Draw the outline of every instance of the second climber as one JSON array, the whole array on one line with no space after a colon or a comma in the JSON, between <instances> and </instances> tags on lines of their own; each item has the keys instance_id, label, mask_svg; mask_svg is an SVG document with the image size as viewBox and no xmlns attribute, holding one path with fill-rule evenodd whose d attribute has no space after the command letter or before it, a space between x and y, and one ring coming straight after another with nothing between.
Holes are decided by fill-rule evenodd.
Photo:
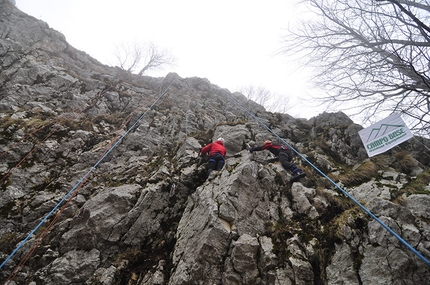
<instances>
[{"instance_id":1,"label":"second climber","mask_svg":"<svg viewBox=\"0 0 430 285\"><path fill-rule=\"evenodd\" d=\"M302 169L298 168L295 164L291 162L292 160L292 151L283 145L273 144L271 140L266 140L262 146L252 148L248 148L250 152L267 150L274 154L275 158L268 160L271 162L279 161L285 170L290 171L293 177L289 180L292 182L298 181L301 178L305 177L305 173Z\"/></svg>"}]
</instances>

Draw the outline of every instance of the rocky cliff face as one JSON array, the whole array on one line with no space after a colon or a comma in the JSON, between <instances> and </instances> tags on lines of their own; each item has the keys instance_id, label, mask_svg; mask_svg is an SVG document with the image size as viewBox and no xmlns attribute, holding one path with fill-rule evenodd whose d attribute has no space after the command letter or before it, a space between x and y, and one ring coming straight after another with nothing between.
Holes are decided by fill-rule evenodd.
<instances>
[{"instance_id":1,"label":"rocky cliff face","mask_svg":"<svg viewBox=\"0 0 430 285\"><path fill-rule=\"evenodd\" d=\"M430 259L430 202L429 141L419 138L409 141L383 155L368 160L357 133L361 128L342 113L322 114L310 120L296 119L284 114L271 114L239 93L232 94L202 78L183 78L171 73L165 78L137 77L103 65L69 45L63 35L49 28L47 24L22 13L6 0L0 0L0 180L0 262L6 260L15 249L19 248L0 270L0 282L12 284L137 284L430 284L430 267L298 156L294 159L309 175L299 183L288 184L289 174L278 164L264 163L271 156L263 152L249 154L246 145L259 145L266 139L278 140L261 123L288 142L310 162L341 186L425 257ZM228 153L225 168L205 181L205 160L197 155L201 147L220 136L225 138ZM247 110L258 117L259 122L250 117Z\"/></svg>"}]
</instances>

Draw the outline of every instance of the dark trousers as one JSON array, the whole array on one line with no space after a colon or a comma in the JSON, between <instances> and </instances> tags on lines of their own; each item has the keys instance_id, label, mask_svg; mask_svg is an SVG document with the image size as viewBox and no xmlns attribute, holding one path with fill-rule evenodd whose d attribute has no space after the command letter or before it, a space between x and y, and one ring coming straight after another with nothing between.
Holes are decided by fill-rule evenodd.
<instances>
[{"instance_id":1,"label":"dark trousers","mask_svg":"<svg viewBox=\"0 0 430 285\"><path fill-rule=\"evenodd\" d=\"M302 171L301 169L291 162L292 158L292 151L288 149L286 150L280 150L279 156L279 160L284 169L288 170L294 175L296 175Z\"/></svg>"},{"instance_id":2,"label":"dark trousers","mask_svg":"<svg viewBox=\"0 0 430 285\"><path fill-rule=\"evenodd\" d=\"M220 154L215 154L211 156L210 156L208 161L207 168L207 176L214 170L220 171L223 167L225 163L224 157Z\"/></svg>"},{"instance_id":3,"label":"dark trousers","mask_svg":"<svg viewBox=\"0 0 430 285\"><path fill-rule=\"evenodd\" d=\"M292 163L291 164L292 157L292 153L290 149L285 150L281 149L279 153L279 160L284 169L292 172L294 170L291 170L292 166L296 166Z\"/></svg>"}]
</instances>

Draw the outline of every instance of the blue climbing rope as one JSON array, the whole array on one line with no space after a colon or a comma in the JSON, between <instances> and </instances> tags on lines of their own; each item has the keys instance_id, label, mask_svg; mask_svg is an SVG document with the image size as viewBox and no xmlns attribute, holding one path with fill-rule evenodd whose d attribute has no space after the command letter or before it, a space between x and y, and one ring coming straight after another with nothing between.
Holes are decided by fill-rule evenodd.
<instances>
[{"instance_id":1,"label":"blue climbing rope","mask_svg":"<svg viewBox=\"0 0 430 285\"><path fill-rule=\"evenodd\" d=\"M428 265L430 266L430 261L428 260L419 252L408 243L389 227L379 219L369 210L362 205L353 197L346 191L331 179L295 149L272 130L258 118L253 114L245 108L224 90L223 91L225 95L234 103L259 123L266 129L275 136L281 141L298 155L324 177L332 184L336 187L346 196L350 199L371 217L375 220L395 237L421 259Z\"/></svg>"},{"instance_id":2,"label":"blue climbing rope","mask_svg":"<svg viewBox=\"0 0 430 285\"><path fill-rule=\"evenodd\" d=\"M57 204L40 222L26 237L15 249L2 263L0 266L0 270L7 262L7 261L11 259L15 254L30 238L40 227L60 206L87 178L97 167L109 154L124 138L130 131L134 129L137 125L153 107L154 105L158 103L165 94L170 87L177 79L174 79L161 94L136 121L104 154L78 182L74 186Z\"/></svg>"}]
</instances>

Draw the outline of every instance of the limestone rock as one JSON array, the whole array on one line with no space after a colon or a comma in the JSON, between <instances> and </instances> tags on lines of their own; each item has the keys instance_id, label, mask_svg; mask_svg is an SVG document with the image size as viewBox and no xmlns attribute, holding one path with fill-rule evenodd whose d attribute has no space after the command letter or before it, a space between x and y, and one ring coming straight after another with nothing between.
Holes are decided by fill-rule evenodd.
<instances>
[{"instance_id":1,"label":"limestone rock","mask_svg":"<svg viewBox=\"0 0 430 285\"><path fill-rule=\"evenodd\" d=\"M0 0L0 180L0 262L9 258L0 271L0 281L4 282L29 252L29 258L9 284L67 284L106 285L129 284L143 285L158 284L430 284L430 267L339 189L345 184L345 191L426 258L430 260L429 185L429 156L423 155L430 146L426 138L404 142L386 154L369 159L357 134L362 128L342 113L323 113L309 120L269 112L240 93L231 93L203 78L183 78L172 72L163 78L134 75L120 69L106 66L68 44L64 36L41 21L27 15L5 0ZM293 162L305 169L307 176L299 182L289 183L291 174L278 163L267 163L272 156L269 152L249 153L248 146L260 145L267 139L280 142L275 133L304 156L294 156ZM219 137L225 138L227 151L224 168L205 179L207 159L200 156L201 148ZM260 121L253 120L243 108L256 115ZM333 185L321 172L338 184ZM156 101L164 91L166 96Z\"/></svg>"}]
</instances>

